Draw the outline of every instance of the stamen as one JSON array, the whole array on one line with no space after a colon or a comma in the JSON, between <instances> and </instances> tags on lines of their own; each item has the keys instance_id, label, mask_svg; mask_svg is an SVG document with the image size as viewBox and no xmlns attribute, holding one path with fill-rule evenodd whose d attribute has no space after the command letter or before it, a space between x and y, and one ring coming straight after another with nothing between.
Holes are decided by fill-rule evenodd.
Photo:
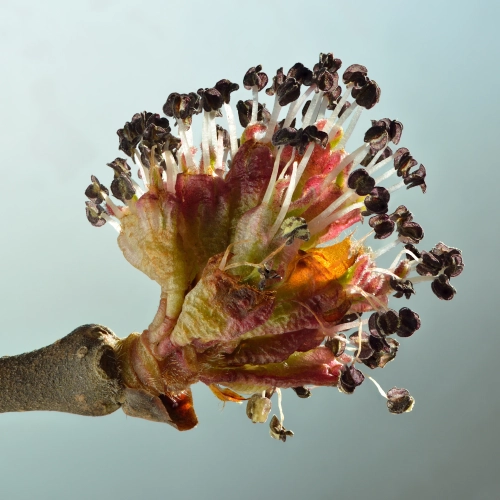
<instances>
[{"instance_id":1,"label":"stamen","mask_svg":"<svg viewBox=\"0 0 500 500\"><path fill-rule=\"evenodd\" d=\"M305 153L298 166L297 173L297 183L298 183L305 169L314 150L315 144L314 142L311 142L308 146Z\"/></svg>"},{"instance_id":2,"label":"stamen","mask_svg":"<svg viewBox=\"0 0 500 500\"><path fill-rule=\"evenodd\" d=\"M391 193L405 186L404 181L405 180L401 180L399 183L395 184L389 188L388 189L389 193Z\"/></svg>"},{"instance_id":3,"label":"stamen","mask_svg":"<svg viewBox=\"0 0 500 500\"><path fill-rule=\"evenodd\" d=\"M270 240L274 237L281 225L285 217L290 205L293 193L295 189L297 180L297 162L295 161L293 165L292 173L290 177L289 185L287 189L286 195L276 220L269 232L269 238Z\"/></svg>"},{"instance_id":4,"label":"stamen","mask_svg":"<svg viewBox=\"0 0 500 500\"><path fill-rule=\"evenodd\" d=\"M394 269L396 268L399 263L400 259L400 258L403 254L407 254L411 256L414 260L415 261L410 262L410 266L416 265L420 262L421 258L420 260L414 253L409 250L405 249L403 249L398 253L396 257L392 263L389 267L389 270Z\"/></svg>"},{"instance_id":5,"label":"stamen","mask_svg":"<svg viewBox=\"0 0 500 500\"><path fill-rule=\"evenodd\" d=\"M304 94L291 105L287 114L283 127L284 128L289 127L297 113L302 107L304 103L307 99L316 86L313 83L307 90Z\"/></svg>"},{"instance_id":6,"label":"stamen","mask_svg":"<svg viewBox=\"0 0 500 500\"><path fill-rule=\"evenodd\" d=\"M352 162L353 164L352 168L354 169L363 159L366 155L366 153L369 148L370 147L368 143L365 143L343 159L325 178L322 185L326 186L336 179L340 172Z\"/></svg>"},{"instance_id":7,"label":"stamen","mask_svg":"<svg viewBox=\"0 0 500 500\"><path fill-rule=\"evenodd\" d=\"M264 196L262 202L263 204L267 204L270 200L276 182L276 178L278 174L280 159L284 146L280 146L277 151L276 158L274 164L272 173Z\"/></svg>"},{"instance_id":8,"label":"stamen","mask_svg":"<svg viewBox=\"0 0 500 500\"><path fill-rule=\"evenodd\" d=\"M436 279L437 277L438 276L434 276L430 275L432 276L418 276L407 278L410 279L413 284L429 281L432 281Z\"/></svg>"},{"instance_id":9,"label":"stamen","mask_svg":"<svg viewBox=\"0 0 500 500\"><path fill-rule=\"evenodd\" d=\"M377 153L366 168L367 173L371 175L378 170L387 164L392 160L394 155L391 155L380 162L376 163L379 157L383 154L384 150L384 148L380 150Z\"/></svg>"},{"instance_id":10,"label":"stamen","mask_svg":"<svg viewBox=\"0 0 500 500\"><path fill-rule=\"evenodd\" d=\"M272 114L270 120L268 124L266 133L263 139L263 143L271 142L272 137L277 123L282 106L279 103L278 97L276 94Z\"/></svg>"},{"instance_id":11,"label":"stamen","mask_svg":"<svg viewBox=\"0 0 500 500\"><path fill-rule=\"evenodd\" d=\"M345 323L333 326L334 327L325 328L325 330L328 334L332 333L336 333L349 330L368 323L368 322L367 318L366 320L360 320L347 323Z\"/></svg>"},{"instance_id":12,"label":"stamen","mask_svg":"<svg viewBox=\"0 0 500 500\"><path fill-rule=\"evenodd\" d=\"M200 173L208 173L210 170L210 160L209 141L210 135L209 126L208 119L209 121L209 116L208 112L204 111L203 117L202 140L202 150L203 166L200 170Z\"/></svg>"},{"instance_id":13,"label":"stamen","mask_svg":"<svg viewBox=\"0 0 500 500\"><path fill-rule=\"evenodd\" d=\"M280 388L276 388L276 392L278 397L278 407L280 415L280 423L283 424L284 420L284 413L282 407L282 394Z\"/></svg>"},{"instance_id":14,"label":"stamen","mask_svg":"<svg viewBox=\"0 0 500 500\"><path fill-rule=\"evenodd\" d=\"M356 109L350 121L347 129L346 129L342 138L339 142L335 149L336 150L344 149L347 142L351 136L359 119L363 109L362 107L358 107L356 103L350 107L348 111L350 115L353 109ZM341 126L340 119L338 124L337 122L337 126ZM341 121L347 113L346 112L341 118Z\"/></svg>"},{"instance_id":15,"label":"stamen","mask_svg":"<svg viewBox=\"0 0 500 500\"><path fill-rule=\"evenodd\" d=\"M181 137L181 143L182 151L185 157L186 165L188 169L195 169L196 167L191 150L191 146L189 142L187 137L186 130L182 121L177 119L178 130Z\"/></svg>"},{"instance_id":16,"label":"stamen","mask_svg":"<svg viewBox=\"0 0 500 500\"><path fill-rule=\"evenodd\" d=\"M285 175L288 170L290 166L294 160L296 154L296 150L297 149L293 148L290 159L289 160L286 164L279 176L278 179L279 180L283 180L285 177Z\"/></svg>"},{"instance_id":17,"label":"stamen","mask_svg":"<svg viewBox=\"0 0 500 500\"><path fill-rule=\"evenodd\" d=\"M358 350L352 361L352 365L354 365L355 362L359 356L361 352L362 348L362 324L360 323L358 330Z\"/></svg>"},{"instance_id":18,"label":"stamen","mask_svg":"<svg viewBox=\"0 0 500 500\"><path fill-rule=\"evenodd\" d=\"M389 270L381 268L371 268L370 271L375 272L389 276L394 278L398 280L401 279L401 278Z\"/></svg>"},{"instance_id":19,"label":"stamen","mask_svg":"<svg viewBox=\"0 0 500 500\"><path fill-rule=\"evenodd\" d=\"M122 219L123 215L118 207L112 200L105 192L101 191L101 194L105 201L112 211L114 216L118 219Z\"/></svg>"},{"instance_id":20,"label":"stamen","mask_svg":"<svg viewBox=\"0 0 500 500\"><path fill-rule=\"evenodd\" d=\"M316 234L325 228L351 211L356 210L364 206L364 201L361 202L355 203L339 211L333 213L328 216L321 217L322 213L312 221L309 225L311 236ZM350 193L351 195L355 193Z\"/></svg>"},{"instance_id":21,"label":"stamen","mask_svg":"<svg viewBox=\"0 0 500 500\"><path fill-rule=\"evenodd\" d=\"M108 214L102 212L101 217L104 219L119 233L121 232L121 224L117 221L111 218Z\"/></svg>"},{"instance_id":22,"label":"stamen","mask_svg":"<svg viewBox=\"0 0 500 500\"><path fill-rule=\"evenodd\" d=\"M320 107L317 118L317 121L324 119L326 110L328 106L328 100L323 94L322 99L321 105Z\"/></svg>"},{"instance_id":23,"label":"stamen","mask_svg":"<svg viewBox=\"0 0 500 500\"><path fill-rule=\"evenodd\" d=\"M224 107L226 115L226 119L228 124L228 129L230 141L231 154L231 158L234 159L238 149L237 140L236 129L235 125L234 116L230 105L224 102Z\"/></svg>"},{"instance_id":24,"label":"stamen","mask_svg":"<svg viewBox=\"0 0 500 500\"><path fill-rule=\"evenodd\" d=\"M258 86L253 86L252 89L252 95L253 99L252 106L252 112L250 124L256 123L257 122L258 110Z\"/></svg>"},{"instance_id":25,"label":"stamen","mask_svg":"<svg viewBox=\"0 0 500 500\"><path fill-rule=\"evenodd\" d=\"M323 91L318 91L313 97L305 116L302 122L302 127L305 128L312 123L315 123L318 112L322 102L322 98L324 93Z\"/></svg>"},{"instance_id":26,"label":"stamen","mask_svg":"<svg viewBox=\"0 0 500 500\"><path fill-rule=\"evenodd\" d=\"M383 390L379 383L375 381L372 377L368 376L368 380L369 378L374 384L377 388L380 394L386 399L388 399L386 394Z\"/></svg>"},{"instance_id":27,"label":"stamen","mask_svg":"<svg viewBox=\"0 0 500 500\"><path fill-rule=\"evenodd\" d=\"M166 177L167 191L175 195L175 186L177 175L177 166L171 152L167 150L162 153L164 159L166 164Z\"/></svg>"},{"instance_id":28,"label":"stamen","mask_svg":"<svg viewBox=\"0 0 500 500\"><path fill-rule=\"evenodd\" d=\"M381 185L379 184L393 175L396 174L397 171L395 169L391 169L389 170L377 178L375 180L375 185Z\"/></svg>"},{"instance_id":29,"label":"stamen","mask_svg":"<svg viewBox=\"0 0 500 500\"><path fill-rule=\"evenodd\" d=\"M329 140L331 140L330 134L337 118L344 105L350 96L352 91L353 86L352 84L348 84L344 93L329 118L324 128L324 131L329 134Z\"/></svg>"},{"instance_id":30,"label":"stamen","mask_svg":"<svg viewBox=\"0 0 500 500\"><path fill-rule=\"evenodd\" d=\"M381 309L385 311L389 310L388 309L387 306L380 301L377 297L364 291L363 289L356 285L350 286L350 288L356 293L358 293L364 297L372 306L375 310L377 310Z\"/></svg>"},{"instance_id":31,"label":"stamen","mask_svg":"<svg viewBox=\"0 0 500 500\"><path fill-rule=\"evenodd\" d=\"M375 252L371 255L374 260L376 259L398 245L401 241L398 237L397 239L380 248Z\"/></svg>"},{"instance_id":32,"label":"stamen","mask_svg":"<svg viewBox=\"0 0 500 500\"><path fill-rule=\"evenodd\" d=\"M134 150L135 159L138 166L139 170L140 171L142 180L147 192L149 189L150 180L149 177L149 173L142 163L140 156L137 150Z\"/></svg>"}]
</instances>

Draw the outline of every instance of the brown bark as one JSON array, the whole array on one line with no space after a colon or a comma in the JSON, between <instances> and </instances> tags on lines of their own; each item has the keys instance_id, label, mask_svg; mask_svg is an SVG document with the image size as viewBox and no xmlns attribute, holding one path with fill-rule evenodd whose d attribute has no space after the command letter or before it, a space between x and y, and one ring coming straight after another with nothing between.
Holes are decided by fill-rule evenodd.
<instances>
[{"instance_id":1,"label":"brown bark","mask_svg":"<svg viewBox=\"0 0 500 500\"><path fill-rule=\"evenodd\" d=\"M99 325L85 325L79 327L65 337L44 348L28 353L0 358L0 412L32 411L37 410L58 411L90 416L102 416L116 411L125 402L124 389L121 379L119 364L115 348L118 339L111 330Z\"/></svg>"}]
</instances>

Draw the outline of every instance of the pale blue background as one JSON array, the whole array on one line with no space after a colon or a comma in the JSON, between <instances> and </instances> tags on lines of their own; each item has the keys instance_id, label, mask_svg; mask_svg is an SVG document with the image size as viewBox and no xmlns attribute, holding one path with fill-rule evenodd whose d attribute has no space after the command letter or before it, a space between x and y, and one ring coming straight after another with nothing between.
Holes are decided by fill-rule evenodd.
<instances>
[{"instance_id":1,"label":"pale blue background","mask_svg":"<svg viewBox=\"0 0 500 500\"><path fill-rule=\"evenodd\" d=\"M10 355L45 346L83 323L95 322L110 326L120 337L147 326L157 306L158 287L126 263L116 244L116 233L109 227L95 229L85 220L83 192L92 173L108 184L112 173L104 164L118 156L116 130L135 113L145 109L159 112L169 92L197 90L225 77L240 82L247 67L261 63L270 75L280 66L300 61L312 67L320 51L332 51L347 64L364 63L382 88L382 102L369 114L363 115L358 138L371 118L394 117L406 124L402 141L428 169L429 189L425 197L415 190L395 196L394 204L405 202L426 231L423 249L441 240L464 251L467 270L456 282L458 294L451 303L440 302L423 286L411 302L423 319L422 330L404 343L396 361L374 375L384 387L407 387L418 400L413 413L397 417L389 414L374 387L368 381L350 398L333 389L320 389L306 402L285 391L286 423L297 435L285 444L269 439L267 427L252 425L239 405L222 406L203 385L193 388L200 426L184 434L169 427L116 414L97 419L54 413L0 414L0 495L2 499L171 498L230 499L275 498L298 499L361 498L398 500L427 498L492 499L500 497L498 354L498 288L499 82L498 1L359 1L354 2L230 1L2 1L0 5L0 133L2 182L0 267L1 303L0 355Z\"/></svg>"}]
</instances>

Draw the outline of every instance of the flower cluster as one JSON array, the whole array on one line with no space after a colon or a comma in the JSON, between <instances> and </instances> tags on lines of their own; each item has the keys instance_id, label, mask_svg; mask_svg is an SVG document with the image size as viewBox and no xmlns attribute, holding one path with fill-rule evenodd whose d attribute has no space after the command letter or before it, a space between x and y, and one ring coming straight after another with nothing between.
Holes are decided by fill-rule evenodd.
<instances>
[{"instance_id":1,"label":"flower cluster","mask_svg":"<svg viewBox=\"0 0 500 500\"><path fill-rule=\"evenodd\" d=\"M170 94L162 110L167 117L148 112L137 113L118 132L120 150L129 157L112 160L113 179L109 191L95 176L86 191L87 218L95 227L109 223L119 231L118 243L127 260L161 286L160 308L148 328L120 341L120 357L127 398L123 408L127 414L169 423L183 431L197 424L189 386L201 380L223 401L247 402L247 414L253 422L265 422L271 410L271 397L277 393L280 417L271 418L271 436L284 441L294 433L284 428L280 389L292 388L300 398L308 398L315 386L332 386L349 395L366 379L359 367L382 368L399 352L399 338L411 337L421 326L419 315L406 306L396 311L388 306L389 297L411 299L416 282L431 281L431 289L440 299L451 300L456 293L449 281L463 271L461 251L439 243L429 251L416 249L425 233L405 205L389 211L391 193L403 187L426 189L426 171L400 143L403 123L387 118L372 121L360 146L349 153L344 149L364 109L372 109L380 99L380 88L362 65L351 65L340 75L341 61L330 53L321 55L312 70L297 62L286 74L281 67L270 80L260 65L248 69L242 83L252 94L251 99L237 102L236 110L243 132L239 138L230 99L239 86L226 79L196 92ZM394 388L385 393L375 381L392 413L410 412L414 402L407 390ZM201 114L202 130L201 147L194 146L193 118ZM356 239L350 229L367 218L370 233ZM365 244L369 236L382 240L393 236L390 242L375 252ZM394 262L387 268L378 267L377 258L395 248ZM275 99L270 111L258 99L262 90ZM401 179L392 186L383 186L392 175ZM131 164L138 170L139 183L133 178ZM216 122L225 115L227 130ZM177 128L178 136L172 134L171 121Z\"/></svg>"}]
</instances>

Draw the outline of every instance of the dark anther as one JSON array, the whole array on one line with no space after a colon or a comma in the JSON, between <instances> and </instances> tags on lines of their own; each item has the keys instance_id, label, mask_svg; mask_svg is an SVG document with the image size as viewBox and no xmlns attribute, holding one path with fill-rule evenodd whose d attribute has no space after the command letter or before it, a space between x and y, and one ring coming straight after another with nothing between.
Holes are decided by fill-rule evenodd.
<instances>
[{"instance_id":1,"label":"dark anther","mask_svg":"<svg viewBox=\"0 0 500 500\"><path fill-rule=\"evenodd\" d=\"M280 106L284 106L298 99L300 95L300 82L291 76L285 77L283 73L283 68L279 68L275 77L274 75L272 85L266 90L266 94L271 96L277 94L278 102Z\"/></svg>"},{"instance_id":2,"label":"dark anther","mask_svg":"<svg viewBox=\"0 0 500 500\"><path fill-rule=\"evenodd\" d=\"M374 230L375 234L374 239L384 239L388 237L392 234L394 230L395 224L387 214L381 214L373 216L369 220L369 224Z\"/></svg>"},{"instance_id":3,"label":"dark anther","mask_svg":"<svg viewBox=\"0 0 500 500\"><path fill-rule=\"evenodd\" d=\"M424 238L424 232L422 228L418 223L414 222L412 214L405 206L401 205L389 216L397 225L398 238L405 244L417 244Z\"/></svg>"},{"instance_id":4,"label":"dark anther","mask_svg":"<svg viewBox=\"0 0 500 500\"><path fill-rule=\"evenodd\" d=\"M336 87L336 88L324 93L323 98L325 98L328 100L328 104L327 109L330 110L334 110L336 107L340 98L342 90L340 86Z\"/></svg>"},{"instance_id":5,"label":"dark anther","mask_svg":"<svg viewBox=\"0 0 500 500\"><path fill-rule=\"evenodd\" d=\"M371 348L373 353L383 352L388 353L390 353L390 346L385 337L376 337L370 334L369 339L369 344ZM367 359L372 356L370 356L365 359Z\"/></svg>"},{"instance_id":6,"label":"dark anther","mask_svg":"<svg viewBox=\"0 0 500 500\"><path fill-rule=\"evenodd\" d=\"M388 203L390 200L390 194L388 190L382 187L374 187L370 194L365 197L364 203L367 210L362 213L363 217L364 216L375 214L384 214L388 212Z\"/></svg>"},{"instance_id":7,"label":"dark anther","mask_svg":"<svg viewBox=\"0 0 500 500\"><path fill-rule=\"evenodd\" d=\"M387 406L390 413L396 414L400 414L405 412L409 412L413 409L414 403L414 399L406 389L402 388L398 388L394 387L387 392Z\"/></svg>"},{"instance_id":8,"label":"dark anther","mask_svg":"<svg viewBox=\"0 0 500 500\"><path fill-rule=\"evenodd\" d=\"M387 118L384 118L380 120L372 120L372 126L383 126L387 132L389 137L389 141L393 142L396 146L399 142L402 134L403 128L402 123L396 120L392 120Z\"/></svg>"},{"instance_id":9,"label":"dark anther","mask_svg":"<svg viewBox=\"0 0 500 500\"><path fill-rule=\"evenodd\" d=\"M280 106L284 106L298 99L300 95L300 83L293 78L286 78L285 82L279 87L277 91L278 101Z\"/></svg>"},{"instance_id":10,"label":"dark anther","mask_svg":"<svg viewBox=\"0 0 500 500\"><path fill-rule=\"evenodd\" d=\"M384 339L384 340L389 347L389 352L379 351L374 353L371 357L367 359L362 361L365 365L372 369L385 367L386 364L393 360L396 356L399 346L399 342L392 338L388 337Z\"/></svg>"},{"instance_id":11,"label":"dark anther","mask_svg":"<svg viewBox=\"0 0 500 500\"><path fill-rule=\"evenodd\" d=\"M403 337L407 337L412 336L414 332L420 328L421 324L420 320L419 315L406 307L404 307L399 310L399 325L396 332L398 336Z\"/></svg>"},{"instance_id":12,"label":"dark anther","mask_svg":"<svg viewBox=\"0 0 500 500\"><path fill-rule=\"evenodd\" d=\"M409 189L416 186L420 186L423 193L427 192L426 191L426 182L425 184L426 171L425 166L421 164L418 169L408 174L404 179L404 184L407 185L407 189Z\"/></svg>"},{"instance_id":13,"label":"dark anther","mask_svg":"<svg viewBox=\"0 0 500 500\"><path fill-rule=\"evenodd\" d=\"M206 112L217 111L223 106L224 100L222 94L215 88L206 88L204 89L198 89L197 93L200 97L202 107Z\"/></svg>"},{"instance_id":14,"label":"dark anther","mask_svg":"<svg viewBox=\"0 0 500 500\"><path fill-rule=\"evenodd\" d=\"M397 313L393 309L389 309L384 312L375 312L370 316L368 324L371 336L382 338L387 335L390 335L397 332L400 323L400 319Z\"/></svg>"},{"instance_id":15,"label":"dark anther","mask_svg":"<svg viewBox=\"0 0 500 500\"><path fill-rule=\"evenodd\" d=\"M339 357L345 352L346 344L346 337L343 333L338 333L335 337L329 338L325 341L325 345L332 353L335 357ZM356 318L358 317L356 314Z\"/></svg>"},{"instance_id":16,"label":"dark anther","mask_svg":"<svg viewBox=\"0 0 500 500\"><path fill-rule=\"evenodd\" d=\"M319 62L314 66L314 70L318 69L323 68L327 70L332 73L336 72L341 66L343 62L339 59L334 57L332 53L320 53L319 58Z\"/></svg>"},{"instance_id":17,"label":"dark anther","mask_svg":"<svg viewBox=\"0 0 500 500\"><path fill-rule=\"evenodd\" d=\"M216 128L217 136L218 140L221 136L223 140L223 147L225 148L229 148L230 146L230 136L228 131L219 125L217 123Z\"/></svg>"},{"instance_id":18,"label":"dark anther","mask_svg":"<svg viewBox=\"0 0 500 500\"><path fill-rule=\"evenodd\" d=\"M409 174L410 169L417 165L418 163L411 155L407 148L399 148L394 154L394 167L397 171L397 175L400 177L406 178Z\"/></svg>"},{"instance_id":19,"label":"dark anther","mask_svg":"<svg viewBox=\"0 0 500 500\"><path fill-rule=\"evenodd\" d=\"M163 111L167 116L174 117L178 120L182 121L185 127L189 128L191 125L193 115L201 112L201 107L200 96L192 91L191 93L187 94L171 93L168 97L166 102L163 107Z\"/></svg>"},{"instance_id":20,"label":"dark anther","mask_svg":"<svg viewBox=\"0 0 500 500\"><path fill-rule=\"evenodd\" d=\"M294 435L292 431L285 429L275 414L273 416L270 423L270 435L275 439L283 441L281 442L286 442L287 437L291 437Z\"/></svg>"},{"instance_id":21,"label":"dark anther","mask_svg":"<svg viewBox=\"0 0 500 500\"><path fill-rule=\"evenodd\" d=\"M348 180L348 187L356 192L360 196L366 196L372 191L375 186L375 180L370 176L366 170L362 169L357 169L350 173Z\"/></svg>"},{"instance_id":22,"label":"dark anther","mask_svg":"<svg viewBox=\"0 0 500 500\"><path fill-rule=\"evenodd\" d=\"M86 196L97 205L101 204L104 201L103 192L107 195L109 195L109 191L106 187L102 185L96 177L92 175L91 178L92 183L86 188L85 193Z\"/></svg>"},{"instance_id":23,"label":"dark anther","mask_svg":"<svg viewBox=\"0 0 500 500\"><path fill-rule=\"evenodd\" d=\"M130 177L126 175L119 175L121 176L115 177L111 184L111 190L114 197L125 203L133 197L135 193L135 189L132 182Z\"/></svg>"},{"instance_id":24,"label":"dark anther","mask_svg":"<svg viewBox=\"0 0 500 500\"><path fill-rule=\"evenodd\" d=\"M437 276L440 272L442 268L442 262L440 256L436 256L433 252L422 251L420 257L421 261L416 267L416 271L419 275L424 276Z\"/></svg>"},{"instance_id":25,"label":"dark anther","mask_svg":"<svg viewBox=\"0 0 500 500\"><path fill-rule=\"evenodd\" d=\"M265 91L267 95L272 96L277 92L279 87L283 84L286 78L284 75L283 71L283 67L282 67L277 70L276 74L272 79L272 83L270 87L265 90L267 91Z\"/></svg>"},{"instance_id":26,"label":"dark anther","mask_svg":"<svg viewBox=\"0 0 500 500\"><path fill-rule=\"evenodd\" d=\"M286 128L281 128L276 131L272 137L272 144L275 146L289 145L297 139L298 132L295 128L291 127L284 127Z\"/></svg>"},{"instance_id":27,"label":"dark anther","mask_svg":"<svg viewBox=\"0 0 500 500\"><path fill-rule=\"evenodd\" d=\"M354 355L357 359L362 360L370 358L374 354L375 350L373 348L370 344L370 336L364 332L362 332L361 337L361 343L359 338L359 334L356 332L349 337L351 343L356 350L354 351Z\"/></svg>"},{"instance_id":28,"label":"dark anther","mask_svg":"<svg viewBox=\"0 0 500 500\"><path fill-rule=\"evenodd\" d=\"M457 248L449 247L441 242L440 242L429 252L423 251L421 256L422 262L417 266L416 270L419 275L426 276L436 276L442 273L449 278L460 275L464 267L461 251Z\"/></svg>"},{"instance_id":29,"label":"dark anther","mask_svg":"<svg viewBox=\"0 0 500 500\"><path fill-rule=\"evenodd\" d=\"M414 245L410 244L406 244L405 246L404 244L404 248L413 254L413 256L408 253L407 251L406 256L406 258L411 261L415 260L415 256L418 260L421 256L420 252Z\"/></svg>"},{"instance_id":30,"label":"dark anther","mask_svg":"<svg viewBox=\"0 0 500 500\"><path fill-rule=\"evenodd\" d=\"M361 313L352 313L344 316L339 322L339 324L341 324L353 322L361 318Z\"/></svg>"},{"instance_id":31,"label":"dark anther","mask_svg":"<svg viewBox=\"0 0 500 500\"><path fill-rule=\"evenodd\" d=\"M258 66L250 68L246 73L243 79L243 83L245 88L249 90L256 86L260 92L268 83L268 77L266 73L262 72L262 66L258 64Z\"/></svg>"},{"instance_id":32,"label":"dark anther","mask_svg":"<svg viewBox=\"0 0 500 500\"><path fill-rule=\"evenodd\" d=\"M358 91L355 87L352 92L352 95L358 105L367 109L371 109L379 102L381 90L377 83L373 80L371 80Z\"/></svg>"},{"instance_id":33,"label":"dark anther","mask_svg":"<svg viewBox=\"0 0 500 500\"><path fill-rule=\"evenodd\" d=\"M443 273L450 278L460 275L464 267L462 255L461 251L457 248L449 247L440 241L431 251L432 253L440 258L443 264Z\"/></svg>"},{"instance_id":34,"label":"dark anther","mask_svg":"<svg viewBox=\"0 0 500 500\"><path fill-rule=\"evenodd\" d=\"M351 103L347 101L348 102L345 102L340 111L338 116L341 117L346 110L351 107Z\"/></svg>"},{"instance_id":35,"label":"dark anther","mask_svg":"<svg viewBox=\"0 0 500 500\"><path fill-rule=\"evenodd\" d=\"M304 241L308 241L310 238L310 232L308 228L306 220L304 218L292 216L285 219L281 226L282 235L286 240L286 244L289 245L297 238Z\"/></svg>"},{"instance_id":36,"label":"dark anther","mask_svg":"<svg viewBox=\"0 0 500 500\"><path fill-rule=\"evenodd\" d=\"M293 391L296 393L299 398L306 399L310 397L312 395L310 390L305 387L292 387Z\"/></svg>"},{"instance_id":37,"label":"dark anther","mask_svg":"<svg viewBox=\"0 0 500 500\"><path fill-rule=\"evenodd\" d=\"M107 163L107 166L111 167L114 171L114 177L117 177L121 175L126 175L130 177L131 175L131 169L126 160L122 158L116 158L115 160L109 163Z\"/></svg>"},{"instance_id":38,"label":"dark anther","mask_svg":"<svg viewBox=\"0 0 500 500\"><path fill-rule=\"evenodd\" d=\"M366 67L358 64L353 64L346 69L343 74L343 81L346 85L350 84L354 84L354 85L359 87L364 86L367 82L367 73L368 71Z\"/></svg>"},{"instance_id":39,"label":"dark anther","mask_svg":"<svg viewBox=\"0 0 500 500\"><path fill-rule=\"evenodd\" d=\"M98 205L92 201L86 201L86 214L87 218L92 225L96 227L100 227L104 225L107 221L101 215L106 213L102 206Z\"/></svg>"},{"instance_id":40,"label":"dark anther","mask_svg":"<svg viewBox=\"0 0 500 500\"><path fill-rule=\"evenodd\" d=\"M309 125L303 130L303 134L308 137L309 141L317 144L324 148L328 143L328 134L323 131L318 130L315 125Z\"/></svg>"},{"instance_id":41,"label":"dark anther","mask_svg":"<svg viewBox=\"0 0 500 500\"><path fill-rule=\"evenodd\" d=\"M455 296L456 292L455 288L450 284L448 276L444 274L440 274L437 279L433 280L431 284L431 288L433 292L439 299L444 300L451 300Z\"/></svg>"},{"instance_id":42,"label":"dark anther","mask_svg":"<svg viewBox=\"0 0 500 500\"><path fill-rule=\"evenodd\" d=\"M324 68L318 68L313 71L313 83L317 86L319 90L324 91L330 91L332 88L335 89L337 88L339 78L337 72L331 72Z\"/></svg>"},{"instance_id":43,"label":"dark anther","mask_svg":"<svg viewBox=\"0 0 500 500\"><path fill-rule=\"evenodd\" d=\"M372 125L366 132L364 138L364 143L370 143L370 154L375 155L379 151L386 148L387 144L389 140L389 135L385 125Z\"/></svg>"},{"instance_id":44,"label":"dark anther","mask_svg":"<svg viewBox=\"0 0 500 500\"><path fill-rule=\"evenodd\" d=\"M231 80L223 79L218 81L215 85L215 89L219 91L223 99L224 103L229 104L230 100L230 94L235 91L239 90L239 85L230 81Z\"/></svg>"},{"instance_id":45,"label":"dark anther","mask_svg":"<svg viewBox=\"0 0 500 500\"><path fill-rule=\"evenodd\" d=\"M362 372L353 366L344 365L342 368L342 373L339 382L338 387L340 391L348 394L352 394L357 386L361 385L364 380L364 376Z\"/></svg>"},{"instance_id":46,"label":"dark anther","mask_svg":"<svg viewBox=\"0 0 500 500\"><path fill-rule=\"evenodd\" d=\"M253 101L251 100L244 101L240 100L237 104L237 108L239 120L242 127L246 127L250 122L252 114L252 109ZM265 123L268 123L270 119L270 114L264 104L258 103L257 121Z\"/></svg>"},{"instance_id":47,"label":"dark anther","mask_svg":"<svg viewBox=\"0 0 500 500\"><path fill-rule=\"evenodd\" d=\"M298 62L291 67L287 74L287 77L294 78L298 83L306 86L310 86L312 82L313 75L311 70L304 66L302 63Z\"/></svg>"},{"instance_id":48,"label":"dark anther","mask_svg":"<svg viewBox=\"0 0 500 500\"><path fill-rule=\"evenodd\" d=\"M262 277L258 285L259 290L264 290L268 286L270 281L273 282L280 281L282 278L277 272L269 267L266 262L263 266L258 269L261 276Z\"/></svg>"},{"instance_id":49,"label":"dark anther","mask_svg":"<svg viewBox=\"0 0 500 500\"><path fill-rule=\"evenodd\" d=\"M378 158L376 162L377 163L381 162L382 161L392 155L392 150L388 147L386 147ZM373 159L375 155L375 154L370 153L372 152L370 150L365 157L361 162L362 166L366 167L370 164Z\"/></svg>"},{"instance_id":50,"label":"dark anther","mask_svg":"<svg viewBox=\"0 0 500 500\"><path fill-rule=\"evenodd\" d=\"M391 277L390 280L390 284L391 288L397 292L394 296L396 298L400 298L404 295L406 299L409 299L411 295L415 293L412 282L409 280L398 279Z\"/></svg>"}]
</instances>

